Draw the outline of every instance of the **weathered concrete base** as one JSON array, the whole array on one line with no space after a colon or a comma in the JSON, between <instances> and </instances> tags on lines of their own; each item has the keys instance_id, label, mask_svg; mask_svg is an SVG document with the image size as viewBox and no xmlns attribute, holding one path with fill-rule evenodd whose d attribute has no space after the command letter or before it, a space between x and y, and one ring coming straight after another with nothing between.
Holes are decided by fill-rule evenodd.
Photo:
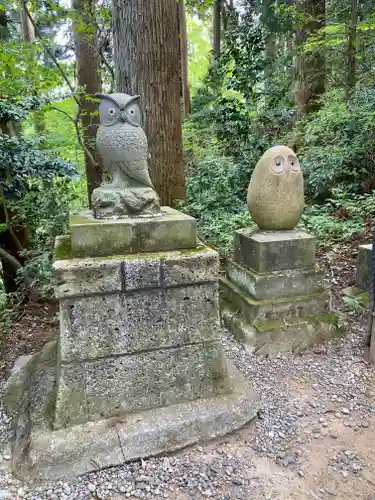
<instances>
[{"instance_id":1,"label":"weathered concrete base","mask_svg":"<svg viewBox=\"0 0 375 500\"><path fill-rule=\"evenodd\" d=\"M261 354L277 354L283 352L298 352L341 333L345 324L342 318L330 310L330 295L324 288L323 273L315 268L315 239L300 231L269 231L255 232L248 229L243 229L235 232L234 243L234 259L228 263L226 276L220 280L221 314L225 324L238 340L242 342L250 352L256 351Z\"/></svg>"},{"instance_id":2,"label":"weathered concrete base","mask_svg":"<svg viewBox=\"0 0 375 500\"><path fill-rule=\"evenodd\" d=\"M93 213L89 211L70 216L71 251L73 257L105 257L117 255L132 254L140 252L155 252L171 250L193 249L197 247L196 226L196 219L169 207L161 207L161 216L143 216L113 219L94 219Z\"/></svg>"},{"instance_id":3,"label":"weathered concrete base","mask_svg":"<svg viewBox=\"0 0 375 500\"><path fill-rule=\"evenodd\" d=\"M329 312L289 321L281 320L279 321L275 320L256 325L250 323L237 311L233 311L228 307L224 306L222 310L222 318L225 325L244 346L249 353L255 352L262 355L284 354L290 352L301 352L315 344L321 343L332 338L345 334L345 324L344 319L339 313L333 312Z\"/></svg>"},{"instance_id":4,"label":"weathered concrete base","mask_svg":"<svg viewBox=\"0 0 375 500\"><path fill-rule=\"evenodd\" d=\"M47 427L34 430L31 421L26 427L30 428L22 440L23 446L15 447L13 451L13 470L16 475L24 480L41 482L59 479L64 480L107 467L117 466L129 461L175 451L195 443L225 435L243 426L255 417L259 408L258 400L245 380L231 367L230 371L231 391L227 394L154 409L84 424L54 431Z\"/></svg>"}]
</instances>

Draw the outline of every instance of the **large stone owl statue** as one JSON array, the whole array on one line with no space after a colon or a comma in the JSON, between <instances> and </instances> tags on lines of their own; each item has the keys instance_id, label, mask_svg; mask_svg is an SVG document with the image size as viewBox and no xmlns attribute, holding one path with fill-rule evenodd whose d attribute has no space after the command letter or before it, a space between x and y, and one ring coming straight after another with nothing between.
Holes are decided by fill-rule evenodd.
<instances>
[{"instance_id":1,"label":"large stone owl statue","mask_svg":"<svg viewBox=\"0 0 375 500\"><path fill-rule=\"evenodd\" d=\"M121 93L114 93L110 94L95 94L101 99L99 109L100 125L98 129L96 140L98 150L102 157L105 171L110 174L110 181L104 179L101 187L94 190L92 201L93 209L99 216L124 215L134 215L158 212L160 209L158 197L150 177L148 167L149 154L147 137L142 127L143 123L143 112L139 95L132 96Z\"/></svg>"},{"instance_id":2,"label":"large stone owl statue","mask_svg":"<svg viewBox=\"0 0 375 500\"><path fill-rule=\"evenodd\" d=\"M258 162L253 172L248 188L247 203L251 217L261 230L292 230L298 224L304 209L304 196L303 175L298 158L292 150L285 146L274 146L266 151Z\"/></svg>"},{"instance_id":3,"label":"large stone owl statue","mask_svg":"<svg viewBox=\"0 0 375 500\"><path fill-rule=\"evenodd\" d=\"M97 147L103 158L104 166L110 174L113 186L123 186L134 181L141 185L153 188L148 169L148 143L146 135L142 127L143 117L139 95L131 96L120 93L114 93L109 95L103 94L96 94L101 100L99 107L100 124L96 139Z\"/></svg>"}]
</instances>

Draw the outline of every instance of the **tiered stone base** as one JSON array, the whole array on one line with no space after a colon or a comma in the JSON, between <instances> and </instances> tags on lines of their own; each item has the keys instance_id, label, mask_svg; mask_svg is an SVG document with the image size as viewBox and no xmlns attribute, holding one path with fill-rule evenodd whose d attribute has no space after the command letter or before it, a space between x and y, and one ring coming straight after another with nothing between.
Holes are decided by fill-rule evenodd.
<instances>
[{"instance_id":1,"label":"tiered stone base","mask_svg":"<svg viewBox=\"0 0 375 500\"><path fill-rule=\"evenodd\" d=\"M230 370L230 385L232 389L225 394L167 406L73 426L57 430L53 430L46 425L41 427L38 422L29 422L31 429L23 438L19 435L13 453L13 468L15 473L24 480L35 481L66 480L93 471L113 466L117 466L129 461L175 451L192 444L224 435L241 427L255 417L259 406L247 384L234 371Z\"/></svg>"},{"instance_id":2,"label":"tiered stone base","mask_svg":"<svg viewBox=\"0 0 375 500\"><path fill-rule=\"evenodd\" d=\"M238 339L244 343L249 350L267 354L291 351L299 351L338 334L340 323L340 317L330 310L329 294L325 291L323 283L323 274L315 268L315 241L313 237L299 231L255 232L247 229L236 231L234 241L234 259L229 262L226 275L221 281L221 296L222 316L225 323Z\"/></svg>"},{"instance_id":3,"label":"tiered stone base","mask_svg":"<svg viewBox=\"0 0 375 500\"><path fill-rule=\"evenodd\" d=\"M154 219L107 221L73 222L70 236L57 238L54 267L59 283L56 292L60 307L60 330L58 338L13 373L6 388L6 404L14 416L13 465L19 474L44 479L61 478L119 464L131 459L172 451L200 440L221 435L243 425L254 417L258 407L252 392L229 367L221 346L218 292L218 254L203 245L197 245L194 219L166 209L157 226ZM154 252L130 253L141 239L146 247ZM181 249L171 251L159 251L167 245ZM107 251L101 236L101 230L107 235ZM165 238L165 234L174 229L178 231ZM112 253L122 247L124 254Z\"/></svg>"}]
</instances>

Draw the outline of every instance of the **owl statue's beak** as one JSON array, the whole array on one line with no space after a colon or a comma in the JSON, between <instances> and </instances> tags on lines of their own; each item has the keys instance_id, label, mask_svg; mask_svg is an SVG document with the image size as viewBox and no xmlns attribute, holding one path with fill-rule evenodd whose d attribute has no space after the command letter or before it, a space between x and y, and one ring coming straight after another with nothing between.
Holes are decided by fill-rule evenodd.
<instances>
[{"instance_id":1,"label":"owl statue's beak","mask_svg":"<svg viewBox=\"0 0 375 500\"><path fill-rule=\"evenodd\" d=\"M120 114L120 119L122 122L126 122L127 121L127 117L125 111L122 111Z\"/></svg>"}]
</instances>

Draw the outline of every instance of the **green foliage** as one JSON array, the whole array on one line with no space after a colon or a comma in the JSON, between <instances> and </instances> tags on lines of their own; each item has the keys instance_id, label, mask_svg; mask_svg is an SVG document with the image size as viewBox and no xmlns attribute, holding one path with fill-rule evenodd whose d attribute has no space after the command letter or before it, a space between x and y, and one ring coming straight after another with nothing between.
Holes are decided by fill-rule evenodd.
<instances>
[{"instance_id":1,"label":"green foliage","mask_svg":"<svg viewBox=\"0 0 375 500\"><path fill-rule=\"evenodd\" d=\"M305 230L315 235L320 242L331 241L342 242L357 238L362 239L366 237L366 233L371 222L375 217L375 192L371 194L360 195L350 194L346 191L337 188L333 190L333 196L323 205L314 205L307 207L303 216L301 224Z\"/></svg>"},{"instance_id":2,"label":"green foliage","mask_svg":"<svg viewBox=\"0 0 375 500\"><path fill-rule=\"evenodd\" d=\"M213 150L206 155L194 158L188 169L187 201L180 207L198 219L198 226L199 236L210 245L214 245L225 255L231 251L233 231L241 227L253 225L248 213L245 201L246 197L243 180L243 173L242 166L236 163L230 158L221 156L217 151Z\"/></svg>"},{"instance_id":3,"label":"green foliage","mask_svg":"<svg viewBox=\"0 0 375 500\"><path fill-rule=\"evenodd\" d=\"M369 303L368 297L368 293L366 292L362 292L364 293L356 294L344 294L343 297L343 302L348 310L351 310L357 313L361 313L365 311L368 307L368 301Z\"/></svg>"},{"instance_id":4,"label":"green foliage","mask_svg":"<svg viewBox=\"0 0 375 500\"><path fill-rule=\"evenodd\" d=\"M322 109L317 112L313 118L307 117L299 124L301 143L299 150L300 157L307 174L306 192L313 198L326 198L333 187L340 187L355 192L363 192L374 187L374 176L375 158L374 154L375 140L375 91L371 89L364 89L355 93L348 103L344 101L342 92L333 91L326 95Z\"/></svg>"},{"instance_id":5,"label":"green foliage","mask_svg":"<svg viewBox=\"0 0 375 500\"><path fill-rule=\"evenodd\" d=\"M51 183L56 176L62 176L67 180L77 174L76 169L70 164L59 158L50 156L39 148L39 140L21 135L10 137L6 135L0 135L0 179L4 186L4 189L7 194L12 196L21 197L31 189L36 189L36 185L41 181L45 183Z\"/></svg>"},{"instance_id":6,"label":"green foliage","mask_svg":"<svg viewBox=\"0 0 375 500\"><path fill-rule=\"evenodd\" d=\"M8 200L8 209L17 215L13 217L12 222L27 226L29 237L29 248L23 253L27 259L21 273L21 278L25 273L38 291L40 296L44 298L50 297L53 291L52 254L54 239L57 235L66 233L68 229L68 216L70 207L77 201L77 196L71 185L78 181L69 181L61 177L47 184L39 180L34 182L32 190L28 190L21 198Z\"/></svg>"}]
</instances>

